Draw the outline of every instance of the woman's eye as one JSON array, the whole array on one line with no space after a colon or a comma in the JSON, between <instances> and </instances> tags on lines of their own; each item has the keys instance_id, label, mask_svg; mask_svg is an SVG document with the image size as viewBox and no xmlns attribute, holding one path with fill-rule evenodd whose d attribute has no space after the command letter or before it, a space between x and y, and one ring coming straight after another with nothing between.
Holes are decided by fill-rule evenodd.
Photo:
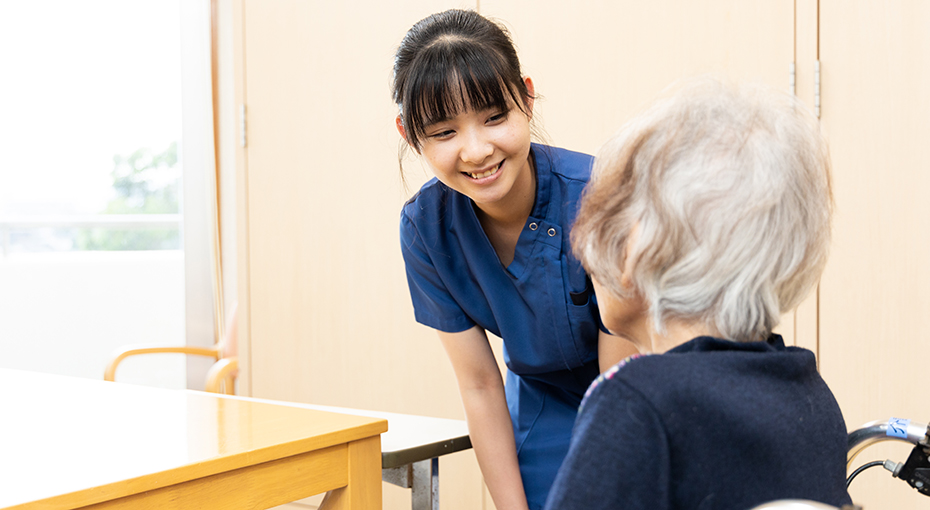
<instances>
[{"instance_id":1,"label":"woman's eye","mask_svg":"<svg viewBox=\"0 0 930 510\"><path fill-rule=\"evenodd\" d=\"M489 123L493 123L503 121L507 116L508 112L501 112L499 113L491 116L488 120Z\"/></svg>"},{"instance_id":2,"label":"woman's eye","mask_svg":"<svg viewBox=\"0 0 930 510\"><path fill-rule=\"evenodd\" d=\"M452 130L442 130L444 131L439 131L428 136L431 138L438 139L442 139L450 137L455 132Z\"/></svg>"}]
</instances>

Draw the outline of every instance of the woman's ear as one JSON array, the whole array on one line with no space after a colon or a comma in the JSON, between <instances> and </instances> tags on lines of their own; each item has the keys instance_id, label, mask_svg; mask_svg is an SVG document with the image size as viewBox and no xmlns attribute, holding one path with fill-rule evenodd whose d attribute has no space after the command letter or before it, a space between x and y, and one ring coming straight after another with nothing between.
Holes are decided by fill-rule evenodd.
<instances>
[{"instance_id":1,"label":"woman's ear","mask_svg":"<svg viewBox=\"0 0 930 510\"><path fill-rule=\"evenodd\" d=\"M398 115L395 121L396 127L401 137L407 142L406 131L404 127L401 115Z\"/></svg>"},{"instance_id":2,"label":"woman's ear","mask_svg":"<svg viewBox=\"0 0 930 510\"><path fill-rule=\"evenodd\" d=\"M410 143L406 135L406 132L401 115L398 115L395 120L396 129L406 144L414 150L417 154L421 154L420 153L419 149Z\"/></svg>"},{"instance_id":3,"label":"woman's ear","mask_svg":"<svg viewBox=\"0 0 930 510\"><path fill-rule=\"evenodd\" d=\"M633 290L632 277L632 265L630 262L630 258L628 255L624 264L625 267L623 272L621 273L620 282L621 287L626 290Z\"/></svg>"},{"instance_id":4,"label":"woman's ear","mask_svg":"<svg viewBox=\"0 0 930 510\"><path fill-rule=\"evenodd\" d=\"M400 137L404 139L404 143L419 155L420 150L407 139L407 131L404 127L404 120L399 114L395 120L394 118L394 125L397 126L397 132L400 133Z\"/></svg>"},{"instance_id":5,"label":"woman's ear","mask_svg":"<svg viewBox=\"0 0 930 510\"><path fill-rule=\"evenodd\" d=\"M523 78L526 88L528 97L525 98L525 105L527 116L532 120L533 112L533 108L535 100L535 89L534 84L532 80L528 75Z\"/></svg>"}]
</instances>

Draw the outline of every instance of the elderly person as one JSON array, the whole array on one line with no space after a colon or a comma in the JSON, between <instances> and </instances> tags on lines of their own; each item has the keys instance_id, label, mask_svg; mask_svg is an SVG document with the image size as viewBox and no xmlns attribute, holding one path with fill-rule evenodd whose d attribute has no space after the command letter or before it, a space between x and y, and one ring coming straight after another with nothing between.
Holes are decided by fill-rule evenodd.
<instances>
[{"instance_id":1,"label":"elderly person","mask_svg":"<svg viewBox=\"0 0 930 510\"><path fill-rule=\"evenodd\" d=\"M746 509L767 501L785 498L809 499L838 506L851 502L845 488L846 432L843 417L831 392L818 373L814 354L805 349L785 346L781 337L771 332L782 314L797 306L816 283L827 260L832 208L828 152L816 121L795 97L758 87L733 88L711 80L697 80L659 102L626 125L600 151L572 233L573 248L594 282L603 322L612 333L631 339L641 353L617 364L593 382L581 405L568 455L560 470L546 509Z\"/></svg>"}]
</instances>

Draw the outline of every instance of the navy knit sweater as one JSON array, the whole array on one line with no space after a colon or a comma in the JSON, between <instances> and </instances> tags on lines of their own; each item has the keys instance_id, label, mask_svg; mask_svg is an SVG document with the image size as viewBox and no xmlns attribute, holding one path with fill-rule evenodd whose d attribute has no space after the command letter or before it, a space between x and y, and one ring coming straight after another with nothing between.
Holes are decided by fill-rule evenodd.
<instances>
[{"instance_id":1,"label":"navy knit sweater","mask_svg":"<svg viewBox=\"0 0 930 510\"><path fill-rule=\"evenodd\" d=\"M814 355L808 350L785 346L780 336L774 334L767 342L739 343L701 336L662 354L628 359L599 377L588 390L575 424L571 446L548 498L547 509L747 510L759 504L777 499L808 499L838 506L851 503L845 488L846 430L842 414L830 390L817 372Z\"/></svg>"}]
</instances>

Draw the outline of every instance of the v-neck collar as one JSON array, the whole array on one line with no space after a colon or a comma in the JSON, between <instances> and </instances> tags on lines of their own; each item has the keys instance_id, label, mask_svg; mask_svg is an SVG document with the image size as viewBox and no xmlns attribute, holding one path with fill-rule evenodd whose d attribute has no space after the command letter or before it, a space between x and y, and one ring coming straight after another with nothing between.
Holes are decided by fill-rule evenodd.
<instances>
[{"instance_id":1,"label":"v-neck collar","mask_svg":"<svg viewBox=\"0 0 930 510\"><path fill-rule=\"evenodd\" d=\"M519 279L524 273L535 251L537 240L547 229L542 228L543 224L548 224L547 217L549 213L551 202L550 198L551 194L552 164L545 147L533 142L531 149L536 186L533 206L531 212L524 225L515 247L513 259L509 265L505 266L501 263L496 251L491 243L478 218L474 207L474 203L469 199L471 213L473 224L480 231L488 252L495 257L501 269L512 278Z\"/></svg>"}]
</instances>

